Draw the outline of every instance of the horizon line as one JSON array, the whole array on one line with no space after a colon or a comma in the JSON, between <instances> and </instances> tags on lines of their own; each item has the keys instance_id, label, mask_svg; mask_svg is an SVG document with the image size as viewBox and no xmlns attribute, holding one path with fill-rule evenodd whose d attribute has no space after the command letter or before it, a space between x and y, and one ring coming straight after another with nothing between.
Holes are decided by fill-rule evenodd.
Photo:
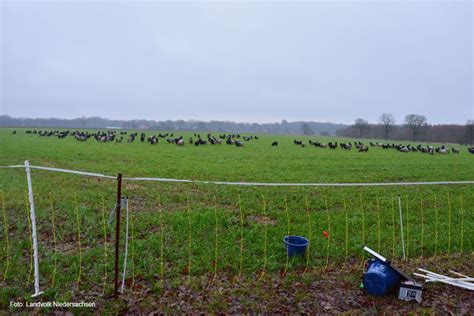
<instances>
[{"instance_id":1,"label":"horizon line","mask_svg":"<svg viewBox=\"0 0 474 316\"><path fill-rule=\"evenodd\" d=\"M282 119L278 121L269 122L249 121L235 121L224 119L212 119L206 120L189 118L187 119L162 119L162 120L139 118L140 119L123 119L111 118L100 116L83 116L71 118L53 117L16 117L6 114L0 114L0 116L5 116L16 120L20 119L29 120L51 120L49 119L58 120L75 120L97 118L105 120L114 121L120 121L131 122L136 121L159 122L165 122L169 121L174 122L178 121L191 122L200 122L204 123L217 122L222 122L240 124L258 124L262 125L267 124L282 124L284 120L288 123L298 123L296 122L311 123L328 124L349 126L354 125L354 122L350 123L344 123L328 121L300 120L292 120ZM431 126L442 125L455 125L464 126L469 124L472 119L468 119L463 123L427 123L427 125L433 125ZM372 122L368 121L368 125L381 125L377 122ZM396 126L401 126L405 123L397 123L393 124Z\"/></svg>"}]
</instances>

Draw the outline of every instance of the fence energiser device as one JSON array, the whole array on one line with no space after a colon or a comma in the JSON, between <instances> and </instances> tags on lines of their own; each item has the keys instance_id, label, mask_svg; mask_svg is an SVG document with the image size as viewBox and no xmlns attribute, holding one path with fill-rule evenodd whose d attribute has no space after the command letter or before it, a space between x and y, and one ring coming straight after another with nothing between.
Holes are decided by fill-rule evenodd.
<instances>
[{"instance_id":1,"label":"fence energiser device","mask_svg":"<svg viewBox=\"0 0 474 316\"><path fill-rule=\"evenodd\" d=\"M398 298L407 301L416 300L417 302L421 302L422 290L422 286L416 282L399 269L391 265L391 262L385 257L366 246L364 246L364 251L368 252L373 258L367 261L364 268L363 285L366 290L371 294L377 296L382 296L394 291L398 288Z\"/></svg>"}]
</instances>

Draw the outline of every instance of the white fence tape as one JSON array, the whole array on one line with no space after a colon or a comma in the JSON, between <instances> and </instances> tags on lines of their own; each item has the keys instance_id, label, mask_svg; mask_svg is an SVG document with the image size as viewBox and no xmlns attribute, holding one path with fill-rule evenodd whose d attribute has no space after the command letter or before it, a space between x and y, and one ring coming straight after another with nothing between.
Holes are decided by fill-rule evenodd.
<instances>
[{"instance_id":1,"label":"white fence tape","mask_svg":"<svg viewBox=\"0 0 474 316\"><path fill-rule=\"evenodd\" d=\"M140 181L147 181L170 182L198 183L203 184L229 185L246 186L315 186L328 186L332 187L341 186L405 186L414 185L457 184L474 184L474 181L444 181L422 182L396 182L362 183L281 183L237 182L210 181L194 180L177 179L159 178L130 178L124 177L123 180Z\"/></svg>"},{"instance_id":2,"label":"white fence tape","mask_svg":"<svg viewBox=\"0 0 474 316\"><path fill-rule=\"evenodd\" d=\"M30 164L30 169L46 170L49 171L66 173L73 174L83 175L87 176L105 178L111 179L115 179L118 177L114 176L104 175L103 174L95 173L80 171L65 169L49 167L39 166L31 166ZM25 166L23 165L11 165L7 166L0 166L0 168L25 168Z\"/></svg>"},{"instance_id":3,"label":"white fence tape","mask_svg":"<svg viewBox=\"0 0 474 316\"><path fill-rule=\"evenodd\" d=\"M145 181L168 182L190 183L224 185L247 186L275 186L279 187L298 186L342 187L365 186L403 186L426 185L451 185L474 184L474 180L460 181L434 181L412 182L385 182L359 183L355 182L341 183L281 183L259 182L237 182L215 181L181 179L165 178L141 177L124 177L123 180L136 181ZM35 169L73 174L110 179L115 179L118 177L102 174L82 171L40 166L30 166L31 169ZM25 168L25 165L11 165L9 166L0 166L0 168Z\"/></svg>"}]
</instances>

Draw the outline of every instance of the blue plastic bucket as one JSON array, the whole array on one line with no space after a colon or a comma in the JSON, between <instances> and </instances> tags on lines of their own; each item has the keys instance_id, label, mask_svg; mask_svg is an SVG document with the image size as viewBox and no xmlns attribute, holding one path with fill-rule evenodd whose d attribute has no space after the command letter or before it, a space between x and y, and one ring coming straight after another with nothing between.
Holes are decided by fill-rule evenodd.
<instances>
[{"instance_id":1,"label":"blue plastic bucket","mask_svg":"<svg viewBox=\"0 0 474 316\"><path fill-rule=\"evenodd\" d=\"M366 272L363 279L364 288L371 294L377 296L382 296L386 294L396 285L400 282L400 277L399 273L392 268L389 264L376 259L373 259L369 264Z\"/></svg>"},{"instance_id":2,"label":"blue plastic bucket","mask_svg":"<svg viewBox=\"0 0 474 316\"><path fill-rule=\"evenodd\" d=\"M288 256L293 256L298 255L303 256L307 247L309 243L309 241L305 238L301 236L285 236L283 240L287 251Z\"/></svg>"}]
</instances>

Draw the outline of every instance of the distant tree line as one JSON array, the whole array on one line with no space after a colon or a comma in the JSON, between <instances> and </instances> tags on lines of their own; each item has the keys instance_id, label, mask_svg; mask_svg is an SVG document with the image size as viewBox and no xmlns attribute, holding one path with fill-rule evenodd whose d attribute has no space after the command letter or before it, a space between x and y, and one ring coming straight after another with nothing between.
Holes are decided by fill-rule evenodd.
<instances>
[{"instance_id":1,"label":"distant tree line","mask_svg":"<svg viewBox=\"0 0 474 316\"><path fill-rule=\"evenodd\" d=\"M219 132L238 132L284 134L315 135L329 136L334 135L355 138L364 138L394 140L400 140L449 143L457 143L474 145L474 120L469 120L465 125L447 124L429 124L425 116L414 114L407 115L402 123L398 125L392 114L384 113L380 117L377 124L370 123L362 118L357 118L352 125L330 123L299 121L289 122L285 120L274 123L240 123L225 121L170 120L163 121L145 120L114 120L98 117L83 117L72 119L44 118L14 118L7 115L0 115L0 127L60 128L79 128L88 129L119 128L127 130L145 130Z\"/></svg>"},{"instance_id":2,"label":"distant tree line","mask_svg":"<svg viewBox=\"0 0 474 316\"><path fill-rule=\"evenodd\" d=\"M388 140L405 140L415 142L428 142L451 143L456 143L474 145L474 120L468 120L465 125L449 124L429 124L427 119L424 115L412 114L405 116L403 123L397 124L393 115L384 112L380 117L377 124L372 124L361 118L355 119L354 124L338 130L336 134L339 136L357 138L383 139Z\"/></svg>"},{"instance_id":3,"label":"distant tree line","mask_svg":"<svg viewBox=\"0 0 474 316\"><path fill-rule=\"evenodd\" d=\"M106 118L96 117L83 117L72 119L42 118L14 118L7 115L0 115L0 126L5 127L57 128L89 128L93 129L110 128L119 128L127 130L137 130L141 129L152 130L216 132L239 132L262 133L285 134L320 135L335 135L338 130L347 126L343 124L298 121L292 122L284 121L273 123L239 123L227 121L216 121L178 120L155 121L153 120L111 120Z\"/></svg>"}]
</instances>

